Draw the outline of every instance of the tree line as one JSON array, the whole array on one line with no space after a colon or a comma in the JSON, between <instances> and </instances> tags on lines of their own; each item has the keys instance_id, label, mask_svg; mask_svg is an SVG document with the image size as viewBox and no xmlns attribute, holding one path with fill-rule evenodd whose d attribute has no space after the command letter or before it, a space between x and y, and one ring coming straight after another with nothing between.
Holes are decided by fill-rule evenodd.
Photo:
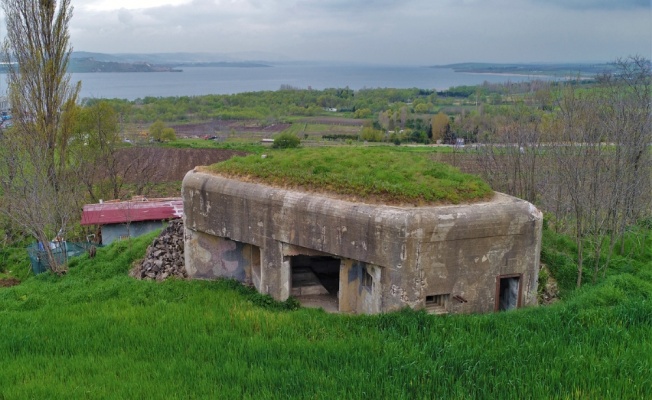
<instances>
[{"instance_id":1,"label":"tree line","mask_svg":"<svg viewBox=\"0 0 652 400\"><path fill-rule=\"evenodd\" d=\"M636 55L615 61L614 70L599 76L590 90L570 84L556 91L549 92L551 108L513 107L509 116L483 132L479 139L478 161L485 177L494 188L525 199L538 205L548 212L546 221L554 230L573 235L577 249L577 286L581 286L587 262L592 282L597 281L599 274L605 275L615 248L621 240L629 226L642 221L652 219L652 149L651 68L650 60Z\"/></svg>"}]
</instances>

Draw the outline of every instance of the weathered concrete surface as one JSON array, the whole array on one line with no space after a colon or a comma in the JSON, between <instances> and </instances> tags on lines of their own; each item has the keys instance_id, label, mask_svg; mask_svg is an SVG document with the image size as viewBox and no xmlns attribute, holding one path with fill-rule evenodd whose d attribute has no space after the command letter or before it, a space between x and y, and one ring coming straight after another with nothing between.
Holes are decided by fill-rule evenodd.
<instances>
[{"instance_id":1,"label":"weathered concrete surface","mask_svg":"<svg viewBox=\"0 0 652 400\"><path fill-rule=\"evenodd\" d=\"M182 185L186 233L186 267L190 276L205 278L227 276L253 283L259 291L282 301L290 295L292 287L292 255L328 254L341 260L338 298L340 311L363 313L391 311L405 307L424 308L427 300L439 299L442 294L446 300L439 308L444 312L486 312L495 310L501 276L516 276L519 280L519 305L535 304L541 239L542 213L529 203L497 192L492 200L476 204L407 208L349 202L329 197L239 181L192 170L185 177Z\"/></svg>"}]
</instances>

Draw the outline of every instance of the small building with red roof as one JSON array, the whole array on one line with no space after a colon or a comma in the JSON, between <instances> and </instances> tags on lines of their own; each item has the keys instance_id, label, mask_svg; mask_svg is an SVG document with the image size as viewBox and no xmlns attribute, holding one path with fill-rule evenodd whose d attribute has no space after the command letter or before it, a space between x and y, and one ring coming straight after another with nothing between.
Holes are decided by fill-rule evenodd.
<instances>
[{"instance_id":1,"label":"small building with red roof","mask_svg":"<svg viewBox=\"0 0 652 400\"><path fill-rule=\"evenodd\" d=\"M100 228L100 243L106 245L118 240L139 236L164 227L166 221L183 217L183 200L179 198L167 198L149 199L143 197L125 201L109 201L96 204L88 204L83 207L81 224L85 226L96 225Z\"/></svg>"}]
</instances>

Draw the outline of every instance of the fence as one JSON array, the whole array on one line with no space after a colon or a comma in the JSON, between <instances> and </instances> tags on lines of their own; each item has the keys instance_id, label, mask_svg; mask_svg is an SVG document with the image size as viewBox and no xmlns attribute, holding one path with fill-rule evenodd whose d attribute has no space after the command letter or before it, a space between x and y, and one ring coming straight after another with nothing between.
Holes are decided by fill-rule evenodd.
<instances>
[{"instance_id":1,"label":"fence","mask_svg":"<svg viewBox=\"0 0 652 400\"><path fill-rule=\"evenodd\" d=\"M65 242L57 242L47 243L52 247L52 253L58 264L65 264L69 258L81 255L89 249L94 243L72 243L63 241ZM32 270L35 275L47 271L50 267L47 253L44 249L42 243L35 243L27 247Z\"/></svg>"}]
</instances>

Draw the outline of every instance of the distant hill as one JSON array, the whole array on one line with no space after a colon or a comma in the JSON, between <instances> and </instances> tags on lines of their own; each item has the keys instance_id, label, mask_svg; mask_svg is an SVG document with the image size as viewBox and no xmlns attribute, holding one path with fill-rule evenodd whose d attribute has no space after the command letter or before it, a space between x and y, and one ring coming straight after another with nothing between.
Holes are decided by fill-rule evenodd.
<instances>
[{"instance_id":1,"label":"distant hill","mask_svg":"<svg viewBox=\"0 0 652 400\"><path fill-rule=\"evenodd\" d=\"M177 66L182 67L219 67L242 68L252 68L271 67L270 65L258 63L250 62L199 62L195 63L189 63L177 64Z\"/></svg>"},{"instance_id":2,"label":"distant hill","mask_svg":"<svg viewBox=\"0 0 652 400\"><path fill-rule=\"evenodd\" d=\"M111 61L100 61L90 57L88 58L72 58L69 64L68 71L78 73L107 72L181 72L182 70L173 68L169 66L155 65L144 62L131 63Z\"/></svg>"},{"instance_id":3,"label":"distant hill","mask_svg":"<svg viewBox=\"0 0 652 400\"><path fill-rule=\"evenodd\" d=\"M136 53L110 54L80 51L72 53L69 70L71 72L180 72L182 67L216 67L249 68L269 67L268 63L261 61L255 61L239 60L238 57L219 54L203 53Z\"/></svg>"},{"instance_id":4,"label":"distant hill","mask_svg":"<svg viewBox=\"0 0 652 400\"><path fill-rule=\"evenodd\" d=\"M513 74L528 75L539 75L570 76L579 74L584 75L594 75L605 72L614 71L613 64L603 63L592 64L572 63L549 64L547 63L526 63L522 64L516 63L512 64L476 63L471 62L433 66L430 68L448 68L452 69L456 72L479 73Z\"/></svg>"},{"instance_id":5,"label":"distant hill","mask_svg":"<svg viewBox=\"0 0 652 400\"><path fill-rule=\"evenodd\" d=\"M173 64L218 63L243 63L270 64L291 61L285 57L272 53L259 52L233 53L226 54L222 53L204 53L200 52L194 53L179 52L165 53L111 53L113 54L81 51L74 51L71 58L93 58L99 61L135 63L136 62L145 62L153 64Z\"/></svg>"},{"instance_id":6,"label":"distant hill","mask_svg":"<svg viewBox=\"0 0 652 400\"><path fill-rule=\"evenodd\" d=\"M269 63L258 61L230 61L220 60L221 55L198 53L172 53L150 54L110 54L80 51L72 53L68 69L69 72L78 73L121 72L182 72L182 67L215 67L248 68L270 67ZM0 73L7 73L7 65L0 63Z\"/></svg>"}]
</instances>

